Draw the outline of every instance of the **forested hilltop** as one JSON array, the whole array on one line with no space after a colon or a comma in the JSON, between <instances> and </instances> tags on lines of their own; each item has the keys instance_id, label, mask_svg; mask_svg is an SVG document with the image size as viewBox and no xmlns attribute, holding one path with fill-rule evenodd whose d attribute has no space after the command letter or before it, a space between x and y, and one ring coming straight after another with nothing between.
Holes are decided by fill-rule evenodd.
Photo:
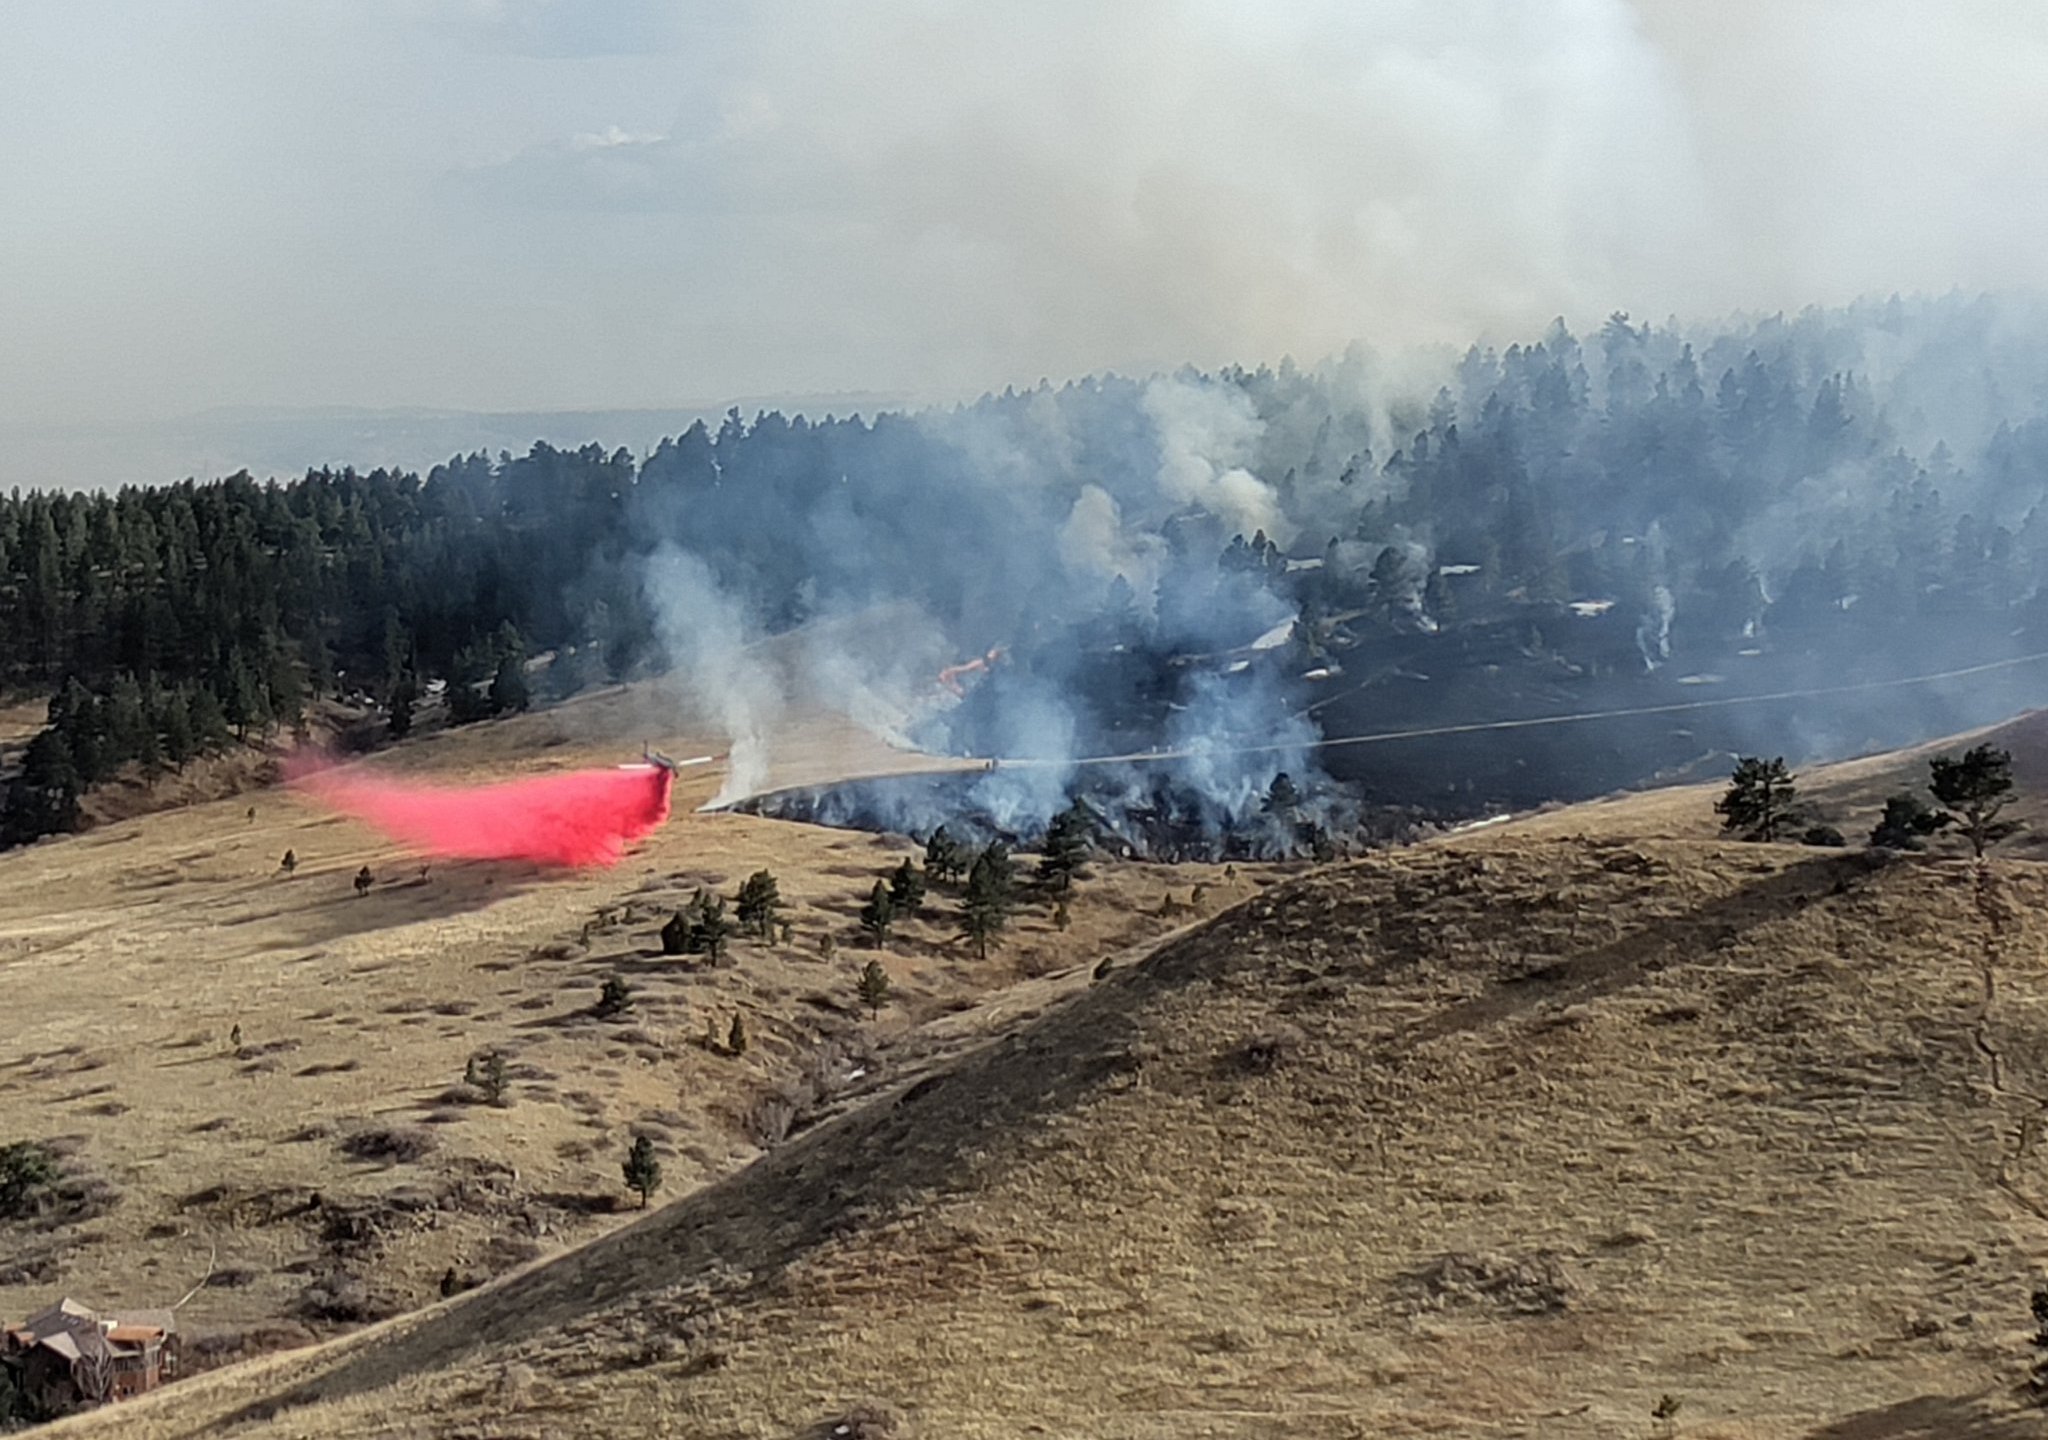
<instances>
[{"instance_id":1,"label":"forested hilltop","mask_svg":"<svg viewBox=\"0 0 2048 1440\"><path fill-rule=\"evenodd\" d=\"M772 413L693 427L642 457L595 448L456 458L426 474L322 469L284 484L232 478L107 492L38 491L0 499L0 685L55 697L0 813L0 841L15 843L76 825L80 793L126 766L177 767L201 752L295 723L314 696L355 697L404 733L421 694L445 681L454 722L528 704L528 658L548 654L533 683L558 695L663 664L693 619L650 575L664 550L686 551L763 628L885 598L918 603L962 656L1016 641L1018 673L1038 672L1076 707L1087 685L1048 657L1103 647L1164 654L1239 644L1292 615L1294 660L1329 655L1375 635L1446 635L1520 614L1600 613L1630 638L1619 668L1795 645L1884 647L1928 624L1988 643L2047 631L2048 324L2026 307L1955 298L1880 303L1702 328L1644 325L1618 315L1584 339L1558 323L1539 339L1432 367L1353 352L1322 366L1092 378L933 412L812 420Z\"/></svg>"}]
</instances>

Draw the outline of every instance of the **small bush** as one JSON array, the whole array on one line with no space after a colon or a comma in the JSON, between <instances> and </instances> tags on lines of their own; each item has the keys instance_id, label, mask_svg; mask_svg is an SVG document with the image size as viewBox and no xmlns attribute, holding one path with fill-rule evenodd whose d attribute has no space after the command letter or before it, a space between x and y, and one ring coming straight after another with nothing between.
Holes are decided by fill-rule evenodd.
<instances>
[{"instance_id":1,"label":"small bush","mask_svg":"<svg viewBox=\"0 0 2048 1440\"><path fill-rule=\"evenodd\" d=\"M362 1277L351 1272L339 1271L312 1283L302 1292L298 1304L299 1313L307 1319L343 1324L363 1324L386 1318L401 1308L388 1297L377 1292Z\"/></svg>"},{"instance_id":2,"label":"small bush","mask_svg":"<svg viewBox=\"0 0 2048 1440\"><path fill-rule=\"evenodd\" d=\"M788 1091L779 1089L760 1094L749 1104L742 1118L742 1129L748 1141L761 1150L770 1149L788 1136L798 1112L797 1098Z\"/></svg>"},{"instance_id":3,"label":"small bush","mask_svg":"<svg viewBox=\"0 0 2048 1440\"><path fill-rule=\"evenodd\" d=\"M1237 1057L1240 1068L1250 1074L1269 1074L1294 1058L1299 1050L1302 1038L1298 1031L1283 1027L1257 1033L1246 1040L1239 1049Z\"/></svg>"},{"instance_id":4,"label":"small bush","mask_svg":"<svg viewBox=\"0 0 2048 1440\"><path fill-rule=\"evenodd\" d=\"M1806 829L1801 838L1804 845L1829 848L1841 848L1847 845L1846 837L1837 827L1825 824L1816 824Z\"/></svg>"},{"instance_id":5,"label":"small bush","mask_svg":"<svg viewBox=\"0 0 2048 1440\"><path fill-rule=\"evenodd\" d=\"M594 1008L594 1013L600 1018L615 1018L631 1008L633 998L631 989L621 977L614 976L607 979L602 986L599 999Z\"/></svg>"},{"instance_id":6,"label":"small bush","mask_svg":"<svg viewBox=\"0 0 2048 1440\"><path fill-rule=\"evenodd\" d=\"M901 1433L899 1417L885 1405L864 1403L852 1407L840 1418L827 1422L819 1432L823 1440L896 1440Z\"/></svg>"},{"instance_id":7,"label":"small bush","mask_svg":"<svg viewBox=\"0 0 2048 1440\"><path fill-rule=\"evenodd\" d=\"M438 1143L433 1133L414 1127L376 1127L351 1134L342 1140L340 1148L345 1155L360 1161L388 1164L409 1163L419 1160L434 1150Z\"/></svg>"},{"instance_id":8,"label":"small bush","mask_svg":"<svg viewBox=\"0 0 2048 1440\"><path fill-rule=\"evenodd\" d=\"M1552 1315L1568 1308L1574 1289L1558 1257L1547 1250L1519 1256L1457 1252L1448 1253L1402 1279L1411 1301L1421 1307L1439 1309L1462 1305L1487 1305L1516 1316Z\"/></svg>"},{"instance_id":9,"label":"small bush","mask_svg":"<svg viewBox=\"0 0 2048 1440\"><path fill-rule=\"evenodd\" d=\"M0 1147L0 1218L15 1218L29 1213L35 1206L41 1192L50 1188L58 1178L57 1158L47 1145L23 1140Z\"/></svg>"}]
</instances>

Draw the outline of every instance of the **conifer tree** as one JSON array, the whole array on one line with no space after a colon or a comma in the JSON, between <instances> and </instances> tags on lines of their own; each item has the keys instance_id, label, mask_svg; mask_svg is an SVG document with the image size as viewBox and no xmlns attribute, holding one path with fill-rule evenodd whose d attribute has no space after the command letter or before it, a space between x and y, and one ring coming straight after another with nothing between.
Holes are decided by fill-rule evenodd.
<instances>
[{"instance_id":1,"label":"conifer tree","mask_svg":"<svg viewBox=\"0 0 2048 1440\"><path fill-rule=\"evenodd\" d=\"M723 958L733 926L726 913L725 902L722 896L715 896L701 903L695 926L695 940L697 948L715 964Z\"/></svg>"},{"instance_id":2,"label":"conifer tree","mask_svg":"<svg viewBox=\"0 0 2048 1440\"><path fill-rule=\"evenodd\" d=\"M173 687L164 694L159 711L159 723L164 757L176 771L182 772L185 765L196 754L197 746L188 694L183 687Z\"/></svg>"},{"instance_id":3,"label":"conifer tree","mask_svg":"<svg viewBox=\"0 0 2048 1440\"><path fill-rule=\"evenodd\" d=\"M1286 819L1291 819L1301 803L1300 793L1289 775L1285 772L1279 772L1274 778L1263 803L1264 812Z\"/></svg>"},{"instance_id":4,"label":"conifer tree","mask_svg":"<svg viewBox=\"0 0 2048 1440\"><path fill-rule=\"evenodd\" d=\"M780 903L779 888L775 877L768 870L760 870L749 876L742 884L738 893L735 914L740 925L755 934L765 943L772 942Z\"/></svg>"},{"instance_id":5,"label":"conifer tree","mask_svg":"<svg viewBox=\"0 0 2048 1440\"><path fill-rule=\"evenodd\" d=\"M1795 779L1781 758L1768 761L1755 757L1740 758L1728 790L1714 808L1723 816L1723 829L1740 835L1743 839L1767 843L1776 841L1793 820L1796 795Z\"/></svg>"},{"instance_id":6,"label":"conifer tree","mask_svg":"<svg viewBox=\"0 0 2048 1440\"><path fill-rule=\"evenodd\" d=\"M926 845L925 869L932 879L943 884L958 879L964 867L964 854L945 826L941 824L929 838Z\"/></svg>"},{"instance_id":7,"label":"conifer tree","mask_svg":"<svg viewBox=\"0 0 2048 1440\"><path fill-rule=\"evenodd\" d=\"M961 923L964 933L974 942L977 958L985 959L991 942L1006 926L1010 910L1012 881L1007 850L998 842L991 844L976 860L969 874L963 903Z\"/></svg>"},{"instance_id":8,"label":"conifer tree","mask_svg":"<svg viewBox=\"0 0 2048 1440\"><path fill-rule=\"evenodd\" d=\"M914 917L922 907L927 891L925 878L909 858L905 858L892 873L889 891L893 914L898 917Z\"/></svg>"},{"instance_id":9,"label":"conifer tree","mask_svg":"<svg viewBox=\"0 0 2048 1440\"><path fill-rule=\"evenodd\" d=\"M526 676L523 657L515 655L505 655L499 660L488 692L489 706L492 713L525 712L531 705L531 692Z\"/></svg>"},{"instance_id":10,"label":"conifer tree","mask_svg":"<svg viewBox=\"0 0 2048 1440\"><path fill-rule=\"evenodd\" d=\"M1039 871L1047 886L1057 893L1066 893L1080 872L1089 850L1090 814L1077 802L1055 816L1047 829Z\"/></svg>"},{"instance_id":11,"label":"conifer tree","mask_svg":"<svg viewBox=\"0 0 2048 1440\"><path fill-rule=\"evenodd\" d=\"M413 727L418 700L418 678L409 667L402 671L392 686L387 701L389 735L395 740L405 739Z\"/></svg>"},{"instance_id":12,"label":"conifer tree","mask_svg":"<svg viewBox=\"0 0 2048 1440\"><path fill-rule=\"evenodd\" d=\"M621 1168L626 1186L639 1194L640 1208L646 1208L650 1196L660 1186L662 1179L662 1168L649 1137L642 1135L635 1139Z\"/></svg>"},{"instance_id":13,"label":"conifer tree","mask_svg":"<svg viewBox=\"0 0 2048 1440\"><path fill-rule=\"evenodd\" d=\"M661 928L659 936L663 954L672 956L690 953L693 939L693 929L687 911L677 910Z\"/></svg>"},{"instance_id":14,"label":"conifer tree","mask_svg":"<svg viewBox=\"0 0 2048 1440\"><path fill-rule=\"evenodd\" d=\"M1931 763L1931 789L1937 799L1952 812L1946 817L1969 839L1975 857L1981 859L1988 848L2024 828L2018 821L2002 821L1997 818L2012 798L2011 753L1986 743L1977 745L1960 757L1936 757Z\"/></svg>"},{"instance_id":15,"label":"conifer tree","mask_svg":"<svg viewBox=\"0 0 2048 1440\"><path fill-rule=\"evenodd\" d=\"M506 1069L506 1057L496 1050L484 1056L482 1064L477 1066L472 1084L483 1093L484 1099L499 1107L506 1102L506 1092L512 1083Z\"/></svg>"},{"instance_id":16,"label":"conifer tree","mask_svg":"<svg viewBox=\"0 0 2048 1440\"><path fill-rule=\"evenodd\" d=\"M878 960L870 960L862 971L858 981L858 990L861 1001L869 1007L872 1017L878 1017L880 1008L887 1002L892 988L890 978Z\"/></svg>"},{"instance_id":17,"label":"conifer tree","mask_svg":"<svg viewBox=\"0 0 2048 1440\"><path fill-rule=\"evenodd\" d=\"M877 880L866 902L859 913L859 922L873 944L878 946L886 943L894 915L893 903L888 888L884 882Z\"/></svg>"}]
</instances>

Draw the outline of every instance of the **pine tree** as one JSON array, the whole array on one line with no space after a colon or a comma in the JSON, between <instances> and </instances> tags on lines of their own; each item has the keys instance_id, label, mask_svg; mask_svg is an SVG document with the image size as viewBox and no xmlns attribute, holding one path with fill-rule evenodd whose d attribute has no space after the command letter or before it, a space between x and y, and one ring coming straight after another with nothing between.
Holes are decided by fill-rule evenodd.
<instances>
[{"instance_id":1,"label":"pine tree","mask_svg":"<svg viewBox=\"0 0 2048 1440\"><path fill-rule=\"evenodd\" d=\"M499 660L488 691L489 707L492 713L523 712L530 708L531 692L526 676L523 658L516 655L506 655Z\"/></svg>"},{"instance_id":2,"label":"pine tree","mask_svg":"<svg viewBox=\"0 0 2048 1440\"><path fill-rule=\"evenodd\" d=\"M927 892L926 880L910 859L905 858L892 874L890 884L890 898L893 914L899 917L915 917L922 906Z\"/></svg>"},{"instance_id":3,"label":"pine tree","mask_svg":"<svg viewBox=\"0 0 2048 1440\"><path fill-rule=\"evenodd\" d=\"M220 749L227 744L230 732L230 725L220 698L210 686L200 682L192 689L190 709L195 745L197 753L209 753Z\"/></svg>"},{"instance_id":4,"label":"pine tree","mask_svg":"<svg viewBox=\"0 0 2048 1440\"><path fill-rule=\"evenodd\" d=\"M695 940L697 948L715 964L723 958L733 926L726 913L725 902L722 896L710 898L701 905L695 926Z\"/></svg>"},{"instance_id":5,"label":"pine tree","mask_svg":"<svg viewBox=\"0 0 2048 1440\"><path fill-rule=\"evenodd\" d=\"M2012 798L2011 753L1986 744L1975 746L1960 758L1936 757L1931 763L1931 789L1937 799L1954 813L1947 816L1970 841L1974 856L1981 860L1987 849L2023 828L2020 822L1996 819Z\"/></svg>"},{"instance_id":6,"label":"pine tree","mask_svg":"<svg viewBox=\"0 0 2048 1440\"><path fill-rule=\"evenodd\" d=\"M953 839L945 826L941 824L929 838L926 845L925 869L932 879L942 884L957 880L963 871L965 862L963 850Z\"/></svg>"},{"instance_id":7,"label":"pine tree","mask_svg":"<svg viewBox=\"0 0 2048 1440\"><path fill-rule=\"evenodd\" d=\"M646 1208L650 1196L660 1186L662 1179L662 1167L655 1154L651 1139L643 1134L635 1139L621 1168L626 1186L639 1194L641 1208Z\"/></svg>"},{"instance_id":8,"label":"pine tree","mask_svg":"<svg viewBox=\"0 0 2048 1440\"><path fill-rule=\"evenodd\" d=\"M472 1060L469 1082L482 1092L487 1102L494 1106L502 1106L507 1096L509 1083L507 1066L502 1054L494 1048L484 1056L480 1064Z\"/></svg>"},{"instance_id":9,"label":"pine tree","mask_svg":"<svg viewBox=\"0 0 2048 1440\"><path fill-rule=\"evenodd\" d=\"M1951 822L1953 818L1934 811L1915 795L1907 793L1887 797L1883 814L1870 835L1869 843L1874 847L1911 851L1923 850L1927 838Z\"/></svg>"},{"instance_id":10,"label":"pine tree","mask_svg":"<svg viewBox=\"0 0 2048 1440\"><path fill-rule=\"evenodd\" d=\"M417 677L410 668L405 668L392 685L387 699L388 729L392 740L403 740L413 727L419 695Z\"/></svg>"},{"instance_id":11,"label":"pine tree","mask_svg":"<svg viewBox=\"0 0 2048 1440\"><path fill-rule=\"evenodd\" d=\"M878 946L886 943L890 927L894 918L894 909L888 887L878 879L858 916L860 925L869 936L871 943Z\"/></svg>"},{"instance_id":12,"label":"pine tree","mask_svg":"<svg viewBox=\"0 0 2048 1440\"><path fill-rule=\"evenodd\" d=\"M1724 817L1722 829L1740 834L1743 839L1767 843L1776 841L1793 820L1796 795L1795 779L1781 758L1765 761L1756 757L1741 757L1735 770L1728 790L1714 808Z\"/></svg>"},{"instance_id":13,"label":"pine tree","mask_svg":"<svg viewBox=\"0 0 2048 1440\"><path fill-rule=\"evenodd\" d=\"M990 943L1006 927L1011 903L1012 877L1007 849L999 842L991 844L976 860L969 874L963 903L961 924L964 932L975 944L977 957L985 960Z\"/></svg>"},{"instance_id":14,"label":"pine tree","mask_svg":"<svg viewBox=\"0 0 2048 1440\"><path fill-rule=\"evenodd\" d=\"M1053 817L1046 833L1039 873L1048 887L1059 893L1066 893L1080 873L1089 849L1090 814L1077 802Z\"/></svg>"},{"instance_id":15,"label":"pine tree","mask_svg":"<svg viewBox=\"0 0 2048 1440\"><path fill-rule=\"evenodd\" d=\"M892 988L889 976L878 960L871 960L864 968L858 980L858 991L861 1001L870 1008L871 1017L878 1017L880 1008L887 1002Z\"/></svg>"},{"instance_id":16,"label":"pine tree","mask_svg":"<svg viewBox=\"0 0 2048 1440\"><path fill-rule=\"evenodd\" d=\"M678 909L661 928L659 936L663 954L673 956L691 953L693 938L693 927L686 911Z\"/></svg>"},{"instance_id":17,"label":"pine tree","mask_svg":"<svg viewBox=\"0 0 2048 1440\"><path fill-rule=\"evenodd\" d=\"M449 723L458 725L480 721L493 713L485 682L494 680L496 672L496 659L489 646L472 643L457 651L452 660L446 691Z\"/></svg>"},{"instance_id":18,"label":"pine tree","mask_svg":"<svg viewBox=\"0 0 2048 1440\"><path fill-rule=\"evenodd\" d=\"M767 869L752 873L742 884L738 893L735 914L741 926L754 933L766 944L773 941L777 912L780 906L779 888L775 878Z\"/></svg>"},{"instance_id":19,"label":"pine tree","mask_svg":"<svg viewBox=\"0 0 2048 1440\"><path fill-rule=\"evenodd\" d=\"M21 771L12 780L0 805L0 845L26 844L46 835L67 832L77 828L83 780L73 762L70 745L60 730L46 729L38 733L27 747Z\"/></svg>"},{"instance_id":20,"label":"pine tree","mask_svg":"<svg viewBox=\"0 0 2048 1440\"><path fill-rule=\"evenodd\" d=\"M1301 795L1287 772L1279 772L1271 783L1263 804L1266 813L1275 815L1283 819L1290 819L1301 804Z\"/></svg>"},{"instance_id":21,"label":"pine tree","mask_svg":"<svg viewBox=\"0 0 2048 1440\"><path fill-rule=\"evenodd\" d=\"M189 695L183 687L173 687L162 696L158 716L164 757L179 773L197 752Z\"/></svg>"}]
</instances>

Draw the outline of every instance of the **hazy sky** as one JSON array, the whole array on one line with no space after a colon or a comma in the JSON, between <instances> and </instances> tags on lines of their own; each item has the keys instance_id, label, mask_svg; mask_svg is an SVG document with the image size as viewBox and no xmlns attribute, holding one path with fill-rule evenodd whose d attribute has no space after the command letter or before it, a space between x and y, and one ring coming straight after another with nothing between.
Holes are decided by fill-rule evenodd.
<instances>
[{"instance_id":1,"label":"hazy sky","mask_svg":"<svg viewBox=\"0 0 2048 1440\"><path fill-rule=\"evenodd\" d=\"M952 395L1096 370L1324 355L1358 336L1382 345L1516 333L1549 319L1788 308L1870 292L2043 285L2048 265L2048 6L2025 0L1349 0L1221 4L1102 0L672 3L642 0L0 0L0 427L113 427L220 406L423 406L489 410L658 406L736 396L850 390Z\"/></svg>"}]
</instances>

